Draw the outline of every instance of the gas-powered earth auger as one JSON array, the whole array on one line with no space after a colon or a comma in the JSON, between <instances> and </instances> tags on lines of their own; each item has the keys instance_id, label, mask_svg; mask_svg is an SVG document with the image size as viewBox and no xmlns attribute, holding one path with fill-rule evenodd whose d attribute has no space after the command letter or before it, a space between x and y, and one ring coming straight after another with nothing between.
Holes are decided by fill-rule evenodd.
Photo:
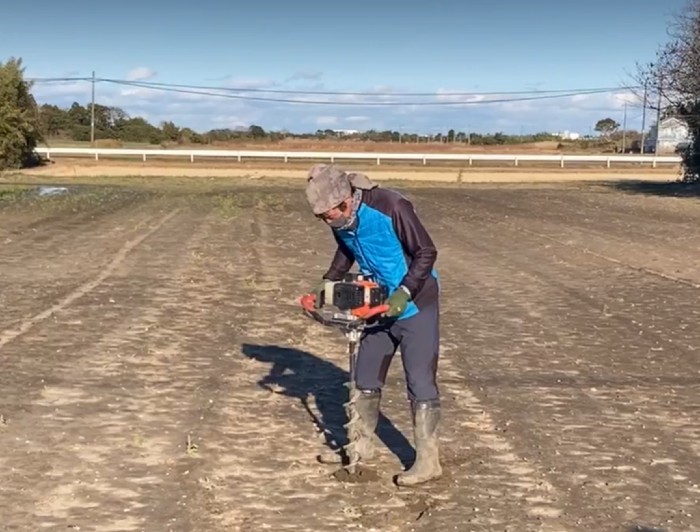
<instances>
[{"instance_id":1,"label":"gas-powered earth auger","mask_svg":"<svg viewBox=\"0 0 700 532\"><path fill-rule=\"evenodd\" d=\"M348 421L345 425L349 443L343 447L348 462L344 467L350 474L354 473L360 457L354 446L361 435L356 428L359 418L354 406L359 392L355 389L355 368L360 339L363 331L369 327L380 325L381 315L390 309L384 302L387 297L387 291L369 277L356 273L349 273L341 281L327 281L320 294L320 300L316 302L316 296L312 294L302 297L300 302L305 314L323 325L337 328L345 334L348 344L350 381L345 384L349 390L349 399L344 405Z\"/></svg>"}]
</instances>

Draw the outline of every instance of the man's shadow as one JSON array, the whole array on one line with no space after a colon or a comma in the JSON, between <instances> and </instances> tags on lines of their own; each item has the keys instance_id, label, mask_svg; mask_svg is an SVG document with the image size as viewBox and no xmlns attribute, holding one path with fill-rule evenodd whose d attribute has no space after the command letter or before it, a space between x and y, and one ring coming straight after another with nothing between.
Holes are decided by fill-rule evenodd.
<instances>
[{"instance_id":1,"label":"man's shadow","mask_svg":"<svg viewBox=\"0 0 700 532\"><path fill-rule=\"evenodd\" d=\"M348 398L348 390L345 385L349 380L349 372L310 353L292 348L270 345L242 344L242 353L258 361L271 364L270 372L257 383L266 390L274 386L279 393L299 400L308 412L313 422L324 431L327 446L335 451L348 443L347 431L343 426L347 421L344 405ZM410 466L415 459L415 451L403 434L396 428L390 420L380 413L377 431L378 438L394 453L405 467ZM318 410L319 416L313 411L308 401L309 396L313 397Z\"/></svg>"}]
</instances>

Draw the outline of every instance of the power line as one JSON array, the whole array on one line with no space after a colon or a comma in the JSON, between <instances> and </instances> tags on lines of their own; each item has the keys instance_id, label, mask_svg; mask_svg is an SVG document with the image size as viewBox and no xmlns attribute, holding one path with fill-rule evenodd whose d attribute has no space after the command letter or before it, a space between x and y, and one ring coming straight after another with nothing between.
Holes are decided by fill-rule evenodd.
<instances>
[{"instance_id":1,"label":"power line","mask_svg":"<svg viewBox=\"0 0 700 532\"><path fill-rule=\"evenodd\" d=\"M274 103L284 103L310 105L357 106L413 106L417 107L430 106L445 106L478 105L501 103L518 102L570 97L575 96L598 94L612 92L612 89L589 89L562 93L505 98L443 101L406 101L402 102L390 101L353 101L331 100L315 100L265 97L241 95L236 94L206 91L160 85L155 85L145 82L103 79L101 81L119 85L128 86L170 92L209 96L248 101L258 101ZM373 96L397 96L392 93L382 94L373 94ZM443 96L442 94L432 94L433 98ZM472 96L482 96L482 94L475 94Z\"/></svg>"},{"instance_id":2,"label":"power line","mask_svg":"<svg viewBox=\"0 0 700 532\"><path fill-rule=\"evenodd\" d=\"M212 90L230 92L242 92L284 94L325 95L370 96L394 96L398 97L407 96L415 97L422 96L467 96L500 95L547 94L565 93L583 91L597 91L610 92L620 89L607 87L603 88L573 89L540 89L513 91L453 92L414 92L380 91L356 92L350 91L335 91L280 89L240 87L230 87L166 83L141 81L142 84L154 87L175 88L180 88L192 90ZM103 79L103 81L120 82L124 80Z\"/></svg>"},{"instance_id":3,"label":"power line","mask_svg":"<svg viewBox=\"0 0 700 532\"><path fill-rule=\"evenodd\" d=\"M550 95L576 93L599 93L619 91L622 87L603 87L559 89L541 89L497 91L463 92L409 92L387 91L355 91L305 90L217 86L186 84L181 84L105 78L95 78L95 82L105 82L119 84L137 84L144 87L157 88L216 91L238 93L260 93L283 94L357 96L389 96L398 97L409 96L413 97L426 96L432 97L441 96L477 96L500 95ZM32 81L40 83L51 82L93 81L93 77L62 77L60 78L27 78ZM631 89L636 87L623 87L627 89Z\"/></svg>"},{"instance_id":4,"label":"power line","mask_svg":"<svg viewBox=\"0 0 700 532\"><path fill-rule=\"evenodd\" d=\"M29 77L25 80L35 83L63 83L67 82L88 81L92 81L93 77L65 77L43 78L35 78Z\"/></svg>"}]
</instances>

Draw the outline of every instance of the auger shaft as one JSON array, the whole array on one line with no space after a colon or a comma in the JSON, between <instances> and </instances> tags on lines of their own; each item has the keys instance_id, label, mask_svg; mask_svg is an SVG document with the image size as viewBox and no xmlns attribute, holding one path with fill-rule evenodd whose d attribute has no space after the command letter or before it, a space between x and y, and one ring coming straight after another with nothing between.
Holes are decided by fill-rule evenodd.
<instances>
[{"instance_id":1,"label":"auger shaft","mask_svg":"<svg viewBox=\"0 0 700 532\"><path fill-rule=\"evenodd\" d=\"M355 385L357 355L359 348L359 343L361 331L356 329L346 331L346 336L348 340L349 370L350 378L346 385L348 389L348 401L343 405L349 422L344 425L347 431L348 443L343 447L349 463L345 467L350 473L354 472L356 466L360 459L360 454L355 450L355 445L361 436L360 432L356 427L359 420L359 415L355 407L355 403L359 393Z\"/></svg>"}]
</instances>

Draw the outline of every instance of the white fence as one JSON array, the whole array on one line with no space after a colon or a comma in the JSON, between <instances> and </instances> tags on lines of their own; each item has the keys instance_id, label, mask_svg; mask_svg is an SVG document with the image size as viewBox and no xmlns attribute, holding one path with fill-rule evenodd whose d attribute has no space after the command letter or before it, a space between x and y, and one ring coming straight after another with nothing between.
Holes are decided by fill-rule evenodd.
<instances>
[{"instance_id":1,"label":"white fence","mask_svg":"<svg viewBox=\"0 0 700 532\"><path fill-rule=\"evenodd\" d=\"M660 164L678 165L682 159L677 156L632 155L519 154L454 153L383 153L361 152L320 152L248 150L129 149L55 147L57 148L41 147L36 148L36 152L50 159L57 156L91 156L95 159L114 157L138 157L145 161L150 157L158 157L187 158L192 162L199 158L231 158L240 162L244 159L277 159L286 162L292 159L305 160L321 160L333 162L337 160L355 160L372 161L379 165L383 161L421 161L424 166L432 161L451 162L463 161L471 165L477 161L506 162L518 166L519 162L545 162L558 163L563 169L566 162L575 163L601 163L610 168L613 163L631 163L648 164L655 169Z\"/></svg>"}]
</instances>

